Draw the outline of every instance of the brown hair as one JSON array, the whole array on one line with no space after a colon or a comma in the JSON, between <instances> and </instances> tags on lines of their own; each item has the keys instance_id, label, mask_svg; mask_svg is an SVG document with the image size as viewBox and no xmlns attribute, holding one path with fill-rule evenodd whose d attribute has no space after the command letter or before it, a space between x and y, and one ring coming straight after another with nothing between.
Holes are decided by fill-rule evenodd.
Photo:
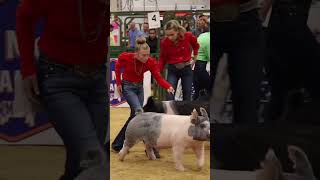
<instances>
[{"instance_id":1,"label":"brown hair","mask_svg":"<svg viewBox=\"0 0 320 180\"><path fill-rule=\"evenodd\" d=\"M173 29L174 31L178 31L179 37L179 38L183 38L186 31L186 29L182 26L180 24L177 20L171 20L167 22L164 29L167 30L171 30Z\"/></svg>"},{"instance_id":2,"label":"brown hair","mask_svg":"<svg viewBox=\"0 0 320 180\"><path fill-rule=\"evenodd\" d=\"M146 43L146 38L142 37L138 37L136 40L136 42L135 51L146 50L150 49L149 45Z\"/></svg>"}]
</instances>

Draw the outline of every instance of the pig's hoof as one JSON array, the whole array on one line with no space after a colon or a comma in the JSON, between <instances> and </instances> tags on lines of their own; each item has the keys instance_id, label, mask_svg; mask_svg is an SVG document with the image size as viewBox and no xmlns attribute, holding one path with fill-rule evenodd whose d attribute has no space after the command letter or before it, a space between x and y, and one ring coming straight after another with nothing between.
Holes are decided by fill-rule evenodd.
<instances>
[{"instance_id":1,"label":"pig's hoof","mask_svg":"<svg viewBox=\"0 0 320 180\"><path fill-rule=\"evenodd\" d=\"M203 166L197 166L197 171L201 171L203 168Z\"/></svg>"},{"instance_id":2,"label":"pig's hoof","mask_svg":"<svg viewBox=\"0 0 320 180\"><path fill-rule=\"evenodd\" d=\"M124 156L123 153L120 152L118 155L119 160L122 161L124 160Z\"/></svg>"},{"instance_id":3,"label":"pig's hoof","mask_svg":"<svg viewBox=\"0 0 320 180\"><path fill-rule=\"evenodd\" d=\"M177 167L176 165L176 169L181 172L185 171L185 169L182 165L178 165Z\"/></svg>"}]
</instances>

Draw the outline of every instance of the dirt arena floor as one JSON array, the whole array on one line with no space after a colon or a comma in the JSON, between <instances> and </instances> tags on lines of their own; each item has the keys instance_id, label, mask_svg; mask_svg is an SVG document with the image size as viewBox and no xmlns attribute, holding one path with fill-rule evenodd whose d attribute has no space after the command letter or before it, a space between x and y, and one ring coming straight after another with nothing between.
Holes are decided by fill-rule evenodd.
<instances>
[{"instance_id":1,"label":"dirt arena floor","mask_svg":"<svg viewBox=\"0 0 320 180\"><path fill-rule=\"evenodd\" d=\"M194 154L190 148L185 152L184 159L185 172L179 172L175 170L174 165L171 149L164 149L160 150L161 158L154 161L150 161L146 156L144 150L144 146L142 142L132 148L127 156L123 162L120 162L116 153L111 152L110 159L110 179L113 180L181 180L210 180L210 150L209 143L206 143L205 154L205 167L201 170L196 170L196 158ZM122 127L129 116L129 108L111 108L110 135L110 142L112 142Z\"/></svg>"},{"instance_id":2,"label":"dirt arena floor","mask_svg":"<svg viewBox=\"0 0 320 180\"><path fill-rule=\"evenodd\" d=\"M61 146L14 146L0 145L0 180L57 180L63 174L64 168L64 163L65 157L64 148Z\"/></svg>"}]
</instances>

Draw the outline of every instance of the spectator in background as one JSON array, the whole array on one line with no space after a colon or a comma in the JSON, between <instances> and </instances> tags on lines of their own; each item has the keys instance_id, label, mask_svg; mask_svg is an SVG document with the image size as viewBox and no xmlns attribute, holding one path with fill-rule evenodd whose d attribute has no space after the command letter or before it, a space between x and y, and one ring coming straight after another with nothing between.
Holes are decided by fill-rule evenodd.
<instances>
[{"instance_id":1,"label":"spectator in background","mask_svg":"<svg viewBox=\"0 0 320 180\"><path fill-rule=\"evenodd\" d=\"M209 17L205 15L200 15L199 18L200 19L204 20L207 25L208 28L210 28L210 26Z\"/></svg>"},{"instance_id":2,"label":"spectator in background","mask_svg":"<svg viewBox=\"0 0 320 180\"><path fill-rule=\"evenodd\" d=\"M114 19L111 24L112 25L114 30L120 29L119 28L120 24L118 16L117 17L115 14Z\"/></svg>"},{"instance_id":3,"label":"spectator in background","mask_svg":"<svg viewBox=\"0 0 320 180\"><path fill-rule=\"evenodd\" d=\"M110 46L115 46L115 39L112 33L113 29L114 31L113 25L110 25L110 37L109 35L110 41Z\"/></svg>"},{"instance_id":4,"label":"spectator in background","mask_svg":"<svg viewBox=\"0 0 320 180\"><path fill-rule=\"evenodd\" d=\"M193 30L193 34L197 37L199 37L199 35L205 32L209 32L209 29L208 24L206 20L203 15L200 15L197 22L197 26L195 30Z\"/></svg>"},{"instance_id":5,"label":"spectator in background","mask_svg":"<svg viewBox=\"0 0 320 180\"><path fill-rule=\"evenodd\" d=\"M205 32L207 33L202 33L198 38L198 42L200 46L198 53L197 60L195 64L194 72L194 76L193 83L195 91L195 94L193 99L197 99L199 96L201 91L206 90L204 91L209 92L209 83L207 83L211 80L209 78L209 74L206 69L207 63L210 59L210 32Z\"/></svg>"},{"instance_id":6,"label":"spectator in background","mask_svg":"<svg viewBox=\"0 0 320 180\"><path fill-rule=\"evenodd\" d=\"M191 31L190 25L188 21L185 21L183 25L183 26L186 30L187 32Z\"/></svg>"},{"instance_id":7,"label":"spectator in background","mask_svg":"<svg viewBox=\"0 0 320 180\"><path fill-rule=\"evenodd\" d=\"M143 37L147 38L149 35L149 25L146 21L145 23L144 21L143 25L142 29L143 27L142 31Z\"/></svg>"},{"instance_id":8,"label":"spectator in background","mask_svg":"<svg viewBox=\"0 0 320 180\"><path fill-rule=\"evenodd\" d=\"M149 31L149 35L147 39L147 44L149 45L150 49L150 53L155 53L157 52L158 44L158 40L157 36L156 31L155 29L150 29Z\"/></svg>"},{"instance_id":9,"label":"spectator in background","mask_svg":"<svg viewBox=\"0 0 320 180\"><path fill-rule=\"evenodd\" d=\"M128 48L135 48L136 43L136 39L139 37L143 36L143 34L140 30L136 28L136 24L135 22L131 22L129 26L129 30L128 34L129 38Z\"/></svg>"}]
</instances>

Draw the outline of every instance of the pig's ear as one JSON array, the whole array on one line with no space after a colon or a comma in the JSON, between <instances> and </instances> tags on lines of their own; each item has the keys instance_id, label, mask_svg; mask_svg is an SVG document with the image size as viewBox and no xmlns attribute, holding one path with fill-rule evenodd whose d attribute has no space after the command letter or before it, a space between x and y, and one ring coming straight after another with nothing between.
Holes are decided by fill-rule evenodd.
<instances>
[{"instance_id":1,"label":"pig's ear","mask_svg":"<svg viewBox=\"0 0 320 180\"><path fill-rule=\"evenodd\" d=\"M190 119L191 117L191 122L192 124L196 124L198 119L198 113L195 108L194 110L193 108L193 113L192 111L191 115Z\"/></svg>"},{"instance_id":2,"label":"pig's ear","mask_svg":"<svg viewBox=\"0 0 320 180\"><path fill-rule=\"evenodd\" d=\"M200 111L202 116L209 120L208 114L207 113L205 109L201 107L200 106Z\"/></svg>"}]
</instances>

